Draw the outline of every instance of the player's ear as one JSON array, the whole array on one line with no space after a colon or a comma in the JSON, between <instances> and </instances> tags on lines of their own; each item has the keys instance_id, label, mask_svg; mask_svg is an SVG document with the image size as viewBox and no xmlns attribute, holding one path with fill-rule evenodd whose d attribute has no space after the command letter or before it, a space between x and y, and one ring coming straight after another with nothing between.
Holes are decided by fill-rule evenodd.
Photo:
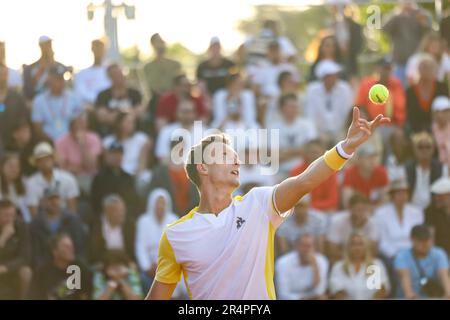
<instances>
[{"instance_id":1,"label":"player's ear","mask_svg":"<svg viewBox=\"0 0 450 320\"><path fill-rule=\"evenodd\" d=\"M197 164L196 167L199 174L200 175L206 175L208 173L208 169L206 164Z\"/></svg>"}]
</instances>

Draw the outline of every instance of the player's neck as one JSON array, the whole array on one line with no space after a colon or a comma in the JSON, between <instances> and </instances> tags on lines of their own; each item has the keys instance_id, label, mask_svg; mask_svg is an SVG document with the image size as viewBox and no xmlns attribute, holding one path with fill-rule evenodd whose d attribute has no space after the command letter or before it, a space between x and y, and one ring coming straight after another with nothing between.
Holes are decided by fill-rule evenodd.
<instances>
[{"instance_id":1,"label":"player's neck","mask_svg":"<svg viewBox=\"0 0 450 320\"><path fill-rule=\"evenodd\" d=\"M202 188L200 196L199 206L197 212L200 213L209 213L218 214L230 205L232 200L231 193L227 192L226 190L222 190L219 188L210 187L212 188Z\"/></svg>"}]
</instances>

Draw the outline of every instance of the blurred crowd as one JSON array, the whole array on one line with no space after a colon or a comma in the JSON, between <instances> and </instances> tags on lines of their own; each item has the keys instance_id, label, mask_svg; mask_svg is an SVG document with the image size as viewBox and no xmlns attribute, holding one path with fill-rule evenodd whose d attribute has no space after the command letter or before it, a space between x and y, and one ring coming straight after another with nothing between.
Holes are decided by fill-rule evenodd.
<instances>
[{"instance_id":1,"label":"blurred crowd","mask_svg":"<svg viewBox=\"0 0 450 320\"><path fill-rule=\"evenodd\" d=\"M42 35L38 40L42 57L18 71L7 67L4 42L0 46L0 299L142 299L153 281L157 264L158 244L164 227L190 211L198 202L198 192L186 176L183 165L173 159L174 149L180 142L187 148L203 137L194 135L194 122L198 121L203 128L234 129L279 129L279 172L274 175L263 175L259 169L266 164L243 163L240 170L241 186L236 194L244 194L253 187L274 184L288 177L300 174L329 148L345 137L354 104L369 121L381 112L392 119L391 124L383 126L353 157L343 170L333 175L296 205L295 212L277 231L275 242L275 281L278 299L319 299L450 298L449 260L450 246L450 102L450 15L437 22L439 30L432 29L433 16L410 1L404 1L384 19L383 30L390 40L392 51L371 65L372 73L363 75L358 66L358 59L364 47L363 28L343 7L332 7L333 22L317 49L316 59L307 73L301 72L296 63L302 54L280 30L278 21L263 21L259 32L249 37L232 57L224 57L218 36L210 40L206 59L198 65L194 80L185 75L182 65L166 56L166 43L159 33L152 35L149 41L155 56L140 70L142 86L134 88L123 65L105 60L105 42L92 40L93 65L79 72L55 60L51 38ZM376 83L384 84L390 91L389 99L382 105L371 103L367 91ZM67 285L69 266L77 266L82 273L79 289ZM180 283L175 293L175 298L187 298L186 288ZM245 147L245 155L258 155L258 149ZM188 136L173 137L173 133L181 127Z\"/></svg>"}]
</instances>

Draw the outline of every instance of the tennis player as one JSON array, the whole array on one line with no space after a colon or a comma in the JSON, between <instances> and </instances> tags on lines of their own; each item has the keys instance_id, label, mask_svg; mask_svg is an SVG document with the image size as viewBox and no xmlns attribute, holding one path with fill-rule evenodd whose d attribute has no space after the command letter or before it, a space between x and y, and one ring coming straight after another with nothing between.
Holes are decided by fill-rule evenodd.
<instances>
[{"instance_id":1,"label":"tennis player","mask_svg":"<svg viewBox=\"0 0 450 320\"><path fill-rule=\"evenodd\" d=\"M170 299L177 284L183 275L190 299L253 299L257 300L276 299L274 284L274 233L283 221L287 218L298 201L345 164L359 146L366 141L380 124L387 123L391 120L380 115L370 122L360 117L359 109L354 107L352 122L345 139L314 162L300 175L286 179L276 186L260 187L254 188L242 197L232 197L233 191L239 187L239 160L235 151L229 146L229 142L224 135L214 135L207 137L191 149L186 167L187 176L198 188L200 195L199 205L177 221L167 226L161 238L155 279L146 299ZM194 155L198 152L202 152L208 147L213 150L211 154L213 161L194 163Z\"/></svg>"}]
</instances>

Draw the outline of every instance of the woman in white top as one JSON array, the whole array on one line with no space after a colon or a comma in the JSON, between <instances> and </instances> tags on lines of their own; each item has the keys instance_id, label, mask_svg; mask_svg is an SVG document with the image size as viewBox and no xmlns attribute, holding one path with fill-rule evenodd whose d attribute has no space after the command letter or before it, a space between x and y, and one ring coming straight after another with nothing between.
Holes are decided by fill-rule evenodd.
<instances>
[{"instance_id":1,"label":"woman in white top","mask_svg":"<svg viewBox=\"0 0 450 320\"><path fill-rule=\"evenodd\" d=\"M156 269L159 244L163 231L166 225L175 221L179 218L172 212L172 204L170 195L165 189L157 188L149 194L146 212L140 216L137 225L135 244L135 251L139 267L142 273L142 278L146 291L149 289Z\"/></svg>"},{"instance_id":2,"label":"woman in white top","mask_svg":"<svg viewBox=\"0 0 450 320\"><path fill-rule=\"evenodd\" d=\"M225 88L216 92L213 97L213 120L211 124L211 128L223 128L234 114L238 114L245 127L249 128L253 128L257 127L256 116L256 104L255 97L252 91L244 88L244 83L242 77L238 74L233 74L227 79Z\"/></svg>"},{"instance_id":3,"label":"woman in white top","mask_svg":"<svg viewBox=\"0 0 450 320\"><path fill-rule=\"evenodd\" d=\"M369 243L363 235L358 233L353 233L349 238L345 247L344 254L344 259L334 264L330 276L330 280L329 284L330 294L336 299L364 300L377 299L381 299L385 298L390 288L389 282L385 268L381 261L372 257Z\"/></svg>"},{"instance_id":4,"label":"woman in white top","mask_svg":"<svg viewBox=\"0 0 450 320\"><path fill-rule=\"evenodd\" d=\"M446 53L444 44L442 39L438 33L432 32L423 37L423 38L416 53L409 58L406 65L406 74L411 85L417 82L419 78L419 74L418 67L421 60L424 56L431 56L436 62L438 66L437 76L437 80L443 82L447 79L450 79L450 56Z\"/></svg>"},{"instance_id":5,"label":"woman in white top","mask_svg":"<svg viewBox=\"0 0 450 320\"><path fill-rule=\"evenodd\" d=\"M123 146L124 152L122 164L122 169L129 174L134 176L138 176L145 171L147 167L148 157L150 150L150 138L144 133L136 130L136 123L135 114L128 112L122 112L117 115L115 126L115 133L104 138L103 144L106 149L115 142L119 143Z\"/></svg>"},{"instance_id":6,"label":"woman in white top","mask_svg":"<svg viewBox=\"0 0 450 320\"><path fill-rule=\"evenodd\" d=\"M14 153L8 153L2 159L0 167L0 199L10 199L20 211L22 215L23 220L27 223L31 222L31 215L28 207L26 203L26 184L24 183L24 179L22 175L19 155Z\"/></svg>"}]
</instances>

